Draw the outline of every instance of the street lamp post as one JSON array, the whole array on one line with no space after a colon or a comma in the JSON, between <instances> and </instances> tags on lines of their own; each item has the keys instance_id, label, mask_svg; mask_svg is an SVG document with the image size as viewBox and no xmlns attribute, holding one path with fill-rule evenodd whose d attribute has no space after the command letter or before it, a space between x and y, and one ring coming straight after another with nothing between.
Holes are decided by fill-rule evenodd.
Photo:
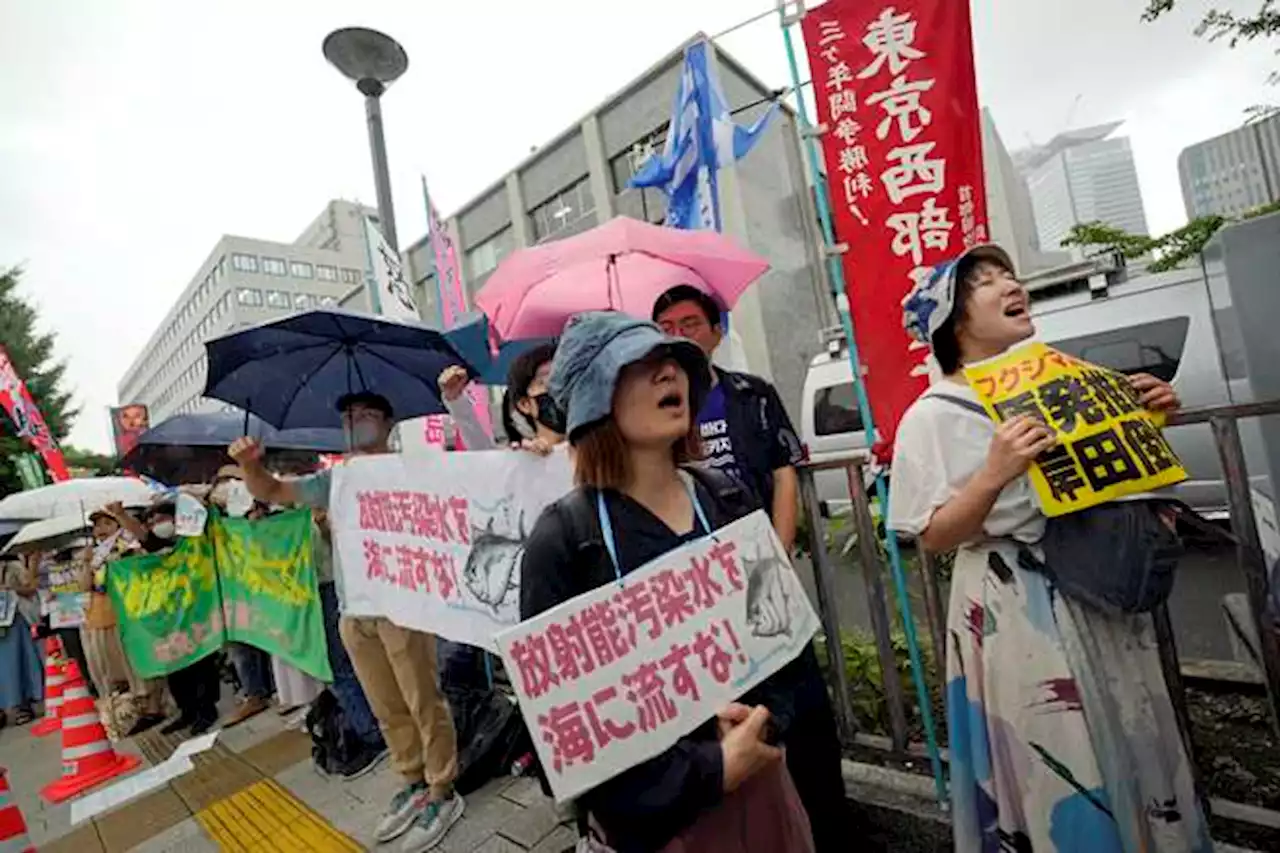
<instances>
[{"instance_id":1,"label":"street lamp post","mask_svg":"<svg viewBox=\"0 0 1280 853\"><path fill-rule=\"evenodd\" d=\"M394 251L399 252L380 101L388 85L400 77L408 67L408 57L402 46L389 36L374 30L362 28L346 28L332 32L325 39L322 47L325 58L345 76L356 83L356 87L365 97L365 105L378 208L384 237Z\"/></svg>"}]
</instances>

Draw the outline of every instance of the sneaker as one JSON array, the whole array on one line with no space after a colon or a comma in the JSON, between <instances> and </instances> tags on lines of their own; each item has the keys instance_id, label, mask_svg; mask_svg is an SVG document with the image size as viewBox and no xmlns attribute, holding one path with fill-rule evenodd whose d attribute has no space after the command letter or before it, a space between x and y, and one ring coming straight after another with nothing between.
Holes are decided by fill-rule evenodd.
<instances>
[{"instance_id":1,"label":"sneaker","mask_svg":"<svg viewBox=\"0 0 1280 853\"><path fill-rule=\"evenodd\" d=\"M436 847L455 823L462 818L465 806L463 798L455 793L447 799L431 801L417 817L401 845L401 853L421 853Z\"/></svg>"},{"instance_id":2,"label":"sneaker","mask_svg":"<svg viewBox=\"0 0 1280 853\"><path fill-rule=\"evenodd\" d=\"M190 736L197 737L206 733L215 727L219 723L216 715L198 716L192 723L190 729Z\"/></svg>"},{"instance_id":3,"label":"sneaker","mask_svg":"<svg viewBox=\"0 0 1280 853\"><path fill-rule=\"evenodd\" d=\"M184 714L180 714L177 718L162 727L160 731L161 735L172 735L192 725L195 719Z\"/></svg>"},{"instance_id":4,"label":"sneaker","mask_svg":"<svg viewBox=\"0 0 1280 853\"><path fill-rule=\"evenodd\" d=\"M257 697L249 697L242 701L230 715L224 723L224 728L229 728L239 724L267 710L269 705L266 699Z\"/></svg>"},{"instance_id":5,"label":"sneaker","mask_svg":"<svg viewBox=\"0 0 1280 853\"><path fill-rule=\"evenodd\" d=\"M139 717L133 726L126 735L126 737L133 737L147 731L164 722L165 716L149 714Z\"/></svg>"},{"instance_id":6,"label":"sneaker","mask_svg":"<svg viewBox=\"0 0 1280 853\"><path fill-rule=\"evenodd\" d=\"M338 774L348 780L357 779L375 770L382 761L388 754L388 749L384 746L366 745L359 747L353 755L338 768Z\"/></svg>"},{"instance_id":7,"label":"sneaker","mask_svg":"<svg viewBox=\"0 0 1280 853\"><path fill-rule=\"evenodd\" d=\"M428 787L424 782L417 782L405 787L394 796L387 810L380 819L375 831L375 839L380 843L391 841L407 832L413 825L418 816L426 809L430 798Z\"/></svg>"}]
</instances>

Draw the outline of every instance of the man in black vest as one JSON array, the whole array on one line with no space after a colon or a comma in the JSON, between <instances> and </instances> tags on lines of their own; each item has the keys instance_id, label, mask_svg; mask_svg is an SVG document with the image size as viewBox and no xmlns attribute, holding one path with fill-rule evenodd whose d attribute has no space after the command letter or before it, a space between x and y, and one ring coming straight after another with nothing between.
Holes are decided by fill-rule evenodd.
<instances>
[{"instance_id":1,"label":"man in black vest","mask_svg":"<svg viewBox=\"0 0 1280 853\"><path fill-rule=\"evenodd\" d=\"M764 379L745 373L730 372L713 366L714 385L698 417L707 463L739 479L753 490L768 510L777 533L788 550L794 545L798 508L798 480L795 466L803 460L803 447L774 387ZM667 334L687 338L698 344L710 359L723 338L719 308L712 298L690 285L680 285L664 293L655 304L653 318Z\"/></svg>"},{"instance_id":2,"label":"man in black vest","mask_svg":"<svg viewBox=\"0 0 1280 853\"><path fill-rule=\"evenodd\" d=\"M803 448L774 387L762 378L712 367L714 385L698 414L705 461L745 484L761 499L785 548L790 552L795 540L798 509L798 479L796 467L803 459ZM774 677L798 685L794 695L794 718L785 741L787 765L809 816L818 853L849 849L847 812L840 763L841 750L831 705L812 645ZM655 304L652 318L668 334L688 338L699 345L710 359L723 338L720 309L711 297L690 285L680 285L664 293Z\"/></svg>"}]
</instances>

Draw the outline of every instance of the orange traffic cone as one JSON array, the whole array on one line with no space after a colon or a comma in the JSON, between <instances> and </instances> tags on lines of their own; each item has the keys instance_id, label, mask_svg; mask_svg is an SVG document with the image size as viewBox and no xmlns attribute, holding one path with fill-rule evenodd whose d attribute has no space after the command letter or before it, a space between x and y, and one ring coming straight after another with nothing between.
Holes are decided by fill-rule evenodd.
<instances>
[{"instance_id":1,"label":"orange traffic cone","mask_svg":"<svg viewBox=\"0 0 1280 853\"><path fill-rule=\"evenodd\" d=\"M41 790L41 795L51 803L59 803L87 789L116 776L134 769L142 763L138 756L117 754L108 739L95 705L77 663L73 661L67 664L68 679L62 699L61 712L63 773L61 779L53 781Z\"/></svg>"},{"instance_id":2,"label":"orange traffic cone","mask_svg":"<svg viewBox=\"0 0 1280 853\"><path fill-rule=\"evenodd\" d=\"M32 734L38 737L50 735L60 729L60 710L65 682L64 665L61 659L62 649L56 638L50 638L46 650L44 717L31 728Z\"/></svg>"},{"instance_id":3,"label":"orange traffic cone","mask_svg":"<svg viewBox=\"0 0 1280 853\"><path fill-rule=\"evenodd\" d=\"M7 771L0 767L0 851L7 853L35 853L35 848L30 842L27 836L27 827L20 811L16 804L12 802L11 792L7 780Z\"/></svg>"}]
</instances>

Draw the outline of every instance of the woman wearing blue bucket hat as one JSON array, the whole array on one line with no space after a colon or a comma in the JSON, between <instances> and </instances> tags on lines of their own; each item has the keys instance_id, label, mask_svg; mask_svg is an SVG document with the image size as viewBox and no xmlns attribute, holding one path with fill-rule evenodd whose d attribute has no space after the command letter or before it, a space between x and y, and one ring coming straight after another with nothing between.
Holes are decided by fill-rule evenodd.
<instances>
[{"instance_id":1,"label":"woman wearing blue bucket hat","mask_svg":"<svg viewBox=\"0 0 1280 853\"><path fill-rule=\"evenodd\" d=\"M1213 850L1162 673L1150 613L1107 612L1070 597L1041 570L1046 523L1026 473L1033 461L1057 442L1045 423L1024 415L997 424L988 418L964 377L963 366L998 356L1035 335L1028 295L1003 249L985 244L935 268L904 301L904 324L911 336L930 347L943 376L909 407L896 431L887 526L936 553L956 549L949 605L946 657L953 833L958 853L1000 850L1076 853L1196 853ZM1145 407L1164 412L1178 405L1170 385L1147 375L1129 379ZM1119 572L1114 554L1097 553L1098 572Z\"/></svg>"},{"instance_id":2,"label":"woman wearing blue bucket hat","mask_svg":"<svg viewBox=\"0 0 1280 853\"><path fill-rule=\"evenodd\" d=\"M569 321L550 370L550 392L566 414L566 432L573 451L577 489L545 511L531 534L522 563L521 618L528 619L643 566L680 545L702 537L760 507L750 492L724 475L686 466L701 453L695 415L712 382L705 356L694 342L665 336L656 325L612 312L589 312ZM784 741L789 716L788 687L774 677L664 752L599 785L579 798L581 832L595 827L619 853L666 850L747 853L808 853L813 850L809 821L774 740Z\"/></svg>"}]
</instances>

